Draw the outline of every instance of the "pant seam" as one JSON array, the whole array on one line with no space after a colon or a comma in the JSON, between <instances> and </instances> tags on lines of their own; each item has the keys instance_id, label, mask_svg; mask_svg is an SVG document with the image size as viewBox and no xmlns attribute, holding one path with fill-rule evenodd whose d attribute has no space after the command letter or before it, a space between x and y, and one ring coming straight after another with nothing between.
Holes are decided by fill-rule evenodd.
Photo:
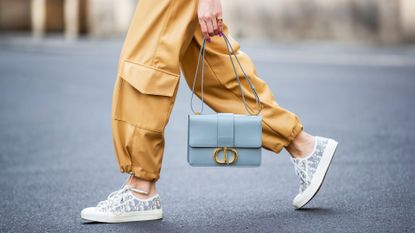
<instances>
[{"instance_id":1,"label":"pant seam","mask_svg":"<svg viewBox=\"0 0 415 233\"><path fill-rule=\"evenodd\" d=\"M145 166L139 165L141 164L137 162L139 161L134 161L133 156L131 155L129 147L131 146L133 141L134 141L137 134L136 132L138 129L147 130L153 132L155 132L151 130L145 129L141 127L139 127L126 121L114 119L115 120L119 121L134 127L132 134L130 139L123 148L124 152L128 155L129 159L126 163L121 163L119 162L120 171L123 173L132 173L137 177L145 180L156 181L160 176L160 172L150 172L145 170Z\"/></svg>"},{"instance_id":2,"label":"pant seam","mask_svg":"<svg viewBox=\"0 0 415 233\"><path fill-rule=\"evenodd\" d=\"M131 169L134 174L134 176L139 178L142 179L150 181L157 181L160 177L160 173L154 172L143 171L143 169L142 167L138 168L137 166L131 166ZM137 170L141 170L142 171L137 171Z\"/></svg>"},{"instance_id":3,"label":"pant seam","mask_svg":"<svg viewBox=\"0 0 415 233\"><path fill-rule=\"evenodd\" d=\"M164 34L171 17L172 12L172 8L173 8L175 2L174 0L170 0L171 2L169 3L168 10L168 15L165 20L164 22L163 29L161 30L157 40L157 47L154 53L154 55L151 63L153 66L158 68L157 62L158 64L159 58L158 53L160 45L162 35Z\"/></svg>"},{"instance_id":4,"label":"pant seam","mask_svg":"<svg viewBox=\"0 0 415 233\"><path fill-rule=\"evenodd\" d=\"M122 119L120 119L116 117L112 118L117 121L120 121L128 124L134 127L144 130L153 132L163 134L163 132L161 131L156 130L147 128L130 122Z\"/></svg>"},{"instance_id":5,"label":"pant seam","mask_svg":"<svg viewBox=\"0 0 415 233\"><path fill-rule=\"evenodd\" d=\"M143 64L136 61L133 61L129 59L124 59L125 62L127 62L131 63L135 65L141 66L149 69L153 69L153 70L161 72L167 74L167 75L171 75L176 77L180 77L180 74L176 74L159 68L157 67Z\"/></svg>"},{"instance_id":6,"label":"pant seam","mask_svg":"<svg viewBox=\"0 0 415 233\"><path fill-rule=\"evenodd\" d=\"M290 144L299 133L303 130L303 126L302 125L298 119L296 119L296 124L294 128L293 128L291 133L289 137L288 138L288 143L286 145L283 143L279 143L273 148L273 152L274 151L278 153L285 147Z\"/></svg>"},{"instance_id":7,"label":"pant seam","mask_svg":"<svg viewBox=\"0 0 415 233\"><path fill-rule=\"evenodd\" d=\"M133 158L130 152L130 148L129 147L134 140L134 138L136 134L137 127L134 127L134 129L130 138L126 143L126 144L123 149L124 149L126 153L129 157L130 164L132 165L133 163ZM126 123L125 121L124 123Z\"/></svg>"},{"instance_id":8,"label":"pant seam","mask_svg":"<svg viewBox=\"0 0 415 233\"><path fill-rule=\"evenodd\" d=\"M160 175L159 173L155 172L149 172L144 170L143 167L130 164L120 164L120 169L122 173L133 173L134 176L144 180L152 181L156 181L159 179Z\"/></svg>"},{"instance_id":9,"label":"pant seam","mask_svg":"<svg viewBox=\"0 0 415 233\"><path fill-rule=\"evenodd\" d=\"M167 112L165 112L165 115L163 123L164 123L164 127L166 127L170 119L172 110L174 106L177 94L178 89L179 87L180 79L179 77L178 82L172 96L170 97L169 102L170 100L169 107L169 108ZM160 133L164 134L164 128L163 131Z\"/></svg>"}]
</instances>

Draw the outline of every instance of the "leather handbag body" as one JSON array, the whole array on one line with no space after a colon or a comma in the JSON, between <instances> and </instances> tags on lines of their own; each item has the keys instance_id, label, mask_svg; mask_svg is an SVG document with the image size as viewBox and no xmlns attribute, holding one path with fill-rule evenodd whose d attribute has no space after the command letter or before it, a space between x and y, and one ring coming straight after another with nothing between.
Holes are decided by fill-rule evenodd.
<instances>
[{"instance_id":1,"label":"leather handbag body","mask_svg":"<svg viewBox=\"0 0 415 233\"><path fill-rule=\"evenodd\" d=\"M240 63L227 37L223 35L225 41L229 56L241 93L243 103L248 114L221 113L207 114L203 114L204 98L203 84L204 76L204 59L205 55L206 39L204 39L199 53L197 66L193 82L191 99L190 104L193 114L188 114L187 157L188 163L192 166L225 167L252 167L261 165L262 131L262 116L260 115L262 107L259 97L252 83ZM256 101L257 111L253 113L246 102L244 92L232 56L233 55L250 87L255 97ZM199 70L200 63L202 64L201 75L201 107L200 111L195 111L193 107L193 99L195 92L195 85Z\"/></svg>"}]
</instances>

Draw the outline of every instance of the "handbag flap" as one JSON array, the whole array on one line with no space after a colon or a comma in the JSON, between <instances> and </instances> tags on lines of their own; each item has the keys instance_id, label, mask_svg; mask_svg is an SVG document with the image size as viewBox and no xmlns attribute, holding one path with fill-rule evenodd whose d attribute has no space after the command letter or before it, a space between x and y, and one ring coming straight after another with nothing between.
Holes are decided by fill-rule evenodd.
<instances>
[{"instance_id":1,"label":"handbag flap","mask_svg":"<svg viewBox=\"0 0 415 233\"><path fill-rule=\"evenodd\" d=\"M229 113L218 113L216 114L190 115L188 117L188 142L190 147L226 147L257 148L262 146L262 117L259 115L244 115Z\"/></svg>"}]
</instances>

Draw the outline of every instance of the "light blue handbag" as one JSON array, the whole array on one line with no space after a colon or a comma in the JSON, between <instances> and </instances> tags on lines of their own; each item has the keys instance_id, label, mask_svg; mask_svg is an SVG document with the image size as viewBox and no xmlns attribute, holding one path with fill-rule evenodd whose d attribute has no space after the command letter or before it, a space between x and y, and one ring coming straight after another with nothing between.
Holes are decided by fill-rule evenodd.
<instances>
[{"instance_id":1,"label":"light blue handbag","mask_svg":"<svg viewBox=\"0 0 415 233\"><path fill-rule=\"evenodd\" d=\"M223 35L227 47L228 53L241 93L243 103L248 115L228 113L203 114L204 98L203 84L204 76L204 63L206 40L204 38L199 54L197 66L193 82L191 99L190 104L193 114L188 114L188 131L187 140L188 146L187 155L188 163L192 166L205 166L246 167L259 166L261 162L262 128L262 117L260 114L262 107L259 97L251 81L242 67L227 37ZM234 56L243 74L254 94L256 99L256 105L259 106L257 113L252 113L246 102L243 89L233 60L232 55ZM195 111L193 107L193 99L195 92L195 85L198 74L200 63L202 63L201 76L201 111Z\"/></svg>"}]
</instances>

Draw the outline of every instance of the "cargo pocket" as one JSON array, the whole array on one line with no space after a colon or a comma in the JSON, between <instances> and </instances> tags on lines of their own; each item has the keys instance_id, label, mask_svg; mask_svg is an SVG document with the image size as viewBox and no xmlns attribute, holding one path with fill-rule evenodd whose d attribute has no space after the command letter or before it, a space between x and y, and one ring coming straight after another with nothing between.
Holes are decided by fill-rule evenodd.
<instances>
[{"instance_id":1,"label":"cargo pocket","mask_svg":"<svg viewBox=\"0 0 415 233\"><path fill-rule=\"evenodd\" d=\"M120 86L115 99L116 103L114 114L114 119L124 121L140 128L158 132L163 132L169 118L173 106L176 93L176 88L179 82L179 75L128 61L124 61L120 69Z\"/></svg>"}]
</instances>

